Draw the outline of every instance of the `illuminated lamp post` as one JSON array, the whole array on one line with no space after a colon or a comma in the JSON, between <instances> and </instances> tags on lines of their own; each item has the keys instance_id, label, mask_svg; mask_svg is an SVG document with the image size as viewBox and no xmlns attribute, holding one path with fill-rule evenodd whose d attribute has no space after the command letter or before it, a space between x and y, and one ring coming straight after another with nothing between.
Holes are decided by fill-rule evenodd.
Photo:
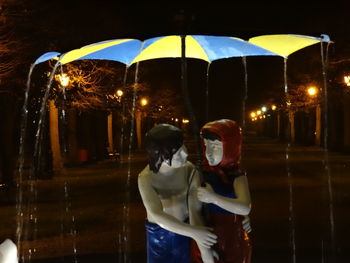
<instances>
[{"instance_id":1,"label":"illuminated lamp post","mask_svg":"<svg viewBox=\"0 0 350 263\"><path fill-rule=\"evenodd\" d=\"M139 149L141 149L142 143L142 120L143 110L141 110L149 104L147 103L149 103L147 98L141 98L139 102L141 107L142 108L137 109L135 113L136 126L137 144Z\"/></svg>"},{"instance_id":2,"label":"illuminated lamp post","mask_svg":"<svg viewBox=\"0 0 350 263\"><path fill-rule=\"evenodd\" d=\"M52 165L54 174L59 174L61 173L63 169L60 143L59 138L60 138L59 133L59 120L58 115L59 117L58 109L55 104L55 102L52 98L50 101L49 99L49 110L50 132L50 139L52 155ZM64 73L63 74L55 75L55 80L58 81L60 86L64 89L69 85L70 79L68 75Z\"/></svg>"},{"instance_id":3,"label":"illuminated lamp post","mask_svg":"<svg viewBox=\"0 0 350 263\"><path fill-rule=\"evenodd\" d=\"M344 75L344 83L346 86L344 97L344 147L346 150L350 150L350 75L346 75L345 77Z\"/></svg>"},{"instance_id":4,"label":"illuminated lamp post","mask_svg":"<svg viewBox=\"0 0 350 263\"><path fill-rule=\"evenodd\" d=\"M315 144L319 146L320 146L321 142L321 107L320 103L317 103L316 106L316 113L315 111L316 116L316 120L315 135ZM308 95L311 99L316 98L316 97L318 94L318 90L316 87L312 86L307 89L307 93Z\"/></svg>"},{"instance_id":5,"label":"illuminated lamp post","mask_svg":"<svg viewBox=\"0 0 350 263\"><path fill-rule=\"evenodd\" d=\"M109 155L114 155L114 150L113 131L113 113L114 112L110 111L107 118L107 124L108 142L108 149ZM114 95L111 95L111 97L115 99L120 103L123 95L123 91L120 89L118 89Z\"/></svg>"}]
</instances>

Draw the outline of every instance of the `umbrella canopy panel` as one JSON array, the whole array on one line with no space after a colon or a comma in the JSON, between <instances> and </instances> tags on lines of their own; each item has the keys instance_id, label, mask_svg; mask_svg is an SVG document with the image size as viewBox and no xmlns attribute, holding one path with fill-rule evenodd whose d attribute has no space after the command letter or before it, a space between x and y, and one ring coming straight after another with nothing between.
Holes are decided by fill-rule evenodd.
<instances>
[{"instance_id":1,"label":"umbrella canopy panel","mask_svg":"<svg viewBox=\"0 0 350 263\"><path fill-rule=\"evenodd\" d=\"M138 55L141 50L142 43L140 40L132 39L119 39L115 40L110 40L96 43L77 49L68 52L63 55L60 59L60 63L65 64L77 60L97 59L98 60L108 60L117 61L127 65Z\"/></svg>"},{"instance_id":2,"label":"umbrella canopy panel","mask_svg":"<svg viewBox=\"0 0 350 263\"><path fill-rule=\"evenodd\" d=\"M301 35L283 34L277 34L275 35L265 35L254 37L249 39L249 42L266 49L283 57L287 58L291 54L308 46L313 45L322 41L326 42L330 42L329 37L325 37L321 38Z\"/></svg>"},{"instance_id":3,"label":"umbrella canopy panel","mask_svg":"<svg viewBox=\"0 0 350 263\"><path fill-rule=\"evenodd\" d=\"M51 59L55 59L58 60L58 58L61 54L62 53L54 52L48 52L46 53L45 53L39 57L38 57L34 63L34 65L36 65L49 60Z\"/></svg>"}]
</instances>

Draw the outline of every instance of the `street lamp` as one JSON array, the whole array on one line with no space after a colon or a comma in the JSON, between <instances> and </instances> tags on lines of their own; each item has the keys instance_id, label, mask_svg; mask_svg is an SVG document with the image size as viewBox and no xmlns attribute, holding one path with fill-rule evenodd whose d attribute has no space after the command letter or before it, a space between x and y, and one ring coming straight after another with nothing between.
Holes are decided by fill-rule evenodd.
<instances>
[{"instance_id":1,"label":"street lamp","mask_svg":"<svg viewBox=\"0 0 350 263\"><path fill-rule=\"evenodd\" d=\"M62 74L55 75L55 79L60 82L61 86L63 87L67 87L69 84L70 79L68 75L66 73L62 73Z\"/></svg>"},{"instance_id":2,"label":"street lamp","mask_svg":"<svg viewBox=\"0 0 350 263\"><path fill-rule=\"evenodd\" d=\"M345 77L344 75L344 82L346 85L346 86L350 87L350 75L346 75Z\"/></svg>"},{"instance_id":3,"label":"street lamp","mask_svg":"<svg viewBox=\"0 0 350 263\"><path fill-rule=\"evenodd\" d=\"M123 96L123 91L119 89L116 91L116 95L119 97Z\"/></svg>"},{"instance_id":4,"label":"street lamp","mask_svg":"<svg viewBox=\"0 0 350 263\"><path fill-rule=\"evenodd\" d=\"M309 87L307 90L308 95L311 97L315 96L316 94L317 96L318 90L316 87Z\"/></svg>"},{"instance_id":5,"label":"street lamp","mask_svg":"<svg viewBox=\"0 0 350 263\"><path fill-rule=\"evenodd\" d=\"M142 117L146 116L145 115L145 111L144 113L143 110L139 108L140 109L137 109L135 113L136 123L136 131L138 146L139 149L141 149L142 141ZM148 99L146 98L140 98L139 104L140 102L141 107L145 107L148 103Z\"/></svg>"},{"instance_id":6,"label":"street lamp","mask_svg":"<svg viewBox=\"0 0 350 263\"><path fill-rule=\"evenodd\" d=\"M147 98L142 98L140 101L140 105L142 106L146 106L148 103L148 102Z\"/></svg>"}]
</instances>

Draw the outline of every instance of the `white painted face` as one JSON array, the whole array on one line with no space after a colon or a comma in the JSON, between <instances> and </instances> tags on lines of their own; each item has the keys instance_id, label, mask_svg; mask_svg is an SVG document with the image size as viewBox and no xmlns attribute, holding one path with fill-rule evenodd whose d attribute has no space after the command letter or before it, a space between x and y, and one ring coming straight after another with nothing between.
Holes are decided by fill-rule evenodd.
<instances>
[{"instance_id":1,"label":"white painted face","mask_svg":"<svg viewBox=\"0 0 350 263\"><path fill-rule=\"evenodd\" d=\"M219 164L222 160L223 156L223 145L221 141L217 140L212 140L204 139L204 143L206 148L205 153L208 163L211 166L215 166Z\"/></svg>"},{"instance_id":2,"label":"white painted face","mask_svg":"<svg viewBox=\"0 0 350 263\"><path fill-rule=\"evenodd\" d=\"M185 145L182 145L173 156L172 158L171 165L172 168L177 168L182 167L186 164L188 155L188 153L187 149Z\"/></svg>"}]
</instances>

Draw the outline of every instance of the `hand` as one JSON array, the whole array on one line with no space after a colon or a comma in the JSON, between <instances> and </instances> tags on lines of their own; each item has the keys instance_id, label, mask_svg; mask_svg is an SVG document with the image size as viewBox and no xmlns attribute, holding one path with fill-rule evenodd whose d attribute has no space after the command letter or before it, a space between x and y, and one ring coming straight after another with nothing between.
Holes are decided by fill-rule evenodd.
<instances>
[{"instance_id":1,"label":"hand","mask_svg":"<svg viewBox=\"0 0 350 263\"><path fill-rule=\"evenodd\" d=\"M205 187L198 187L197 190L197 196L200 201L206 203L213 203L215 199L215 193L212 188L210 184L205 184Z\"/></svg>"},{"instance_id":2,"label":"hand","mask_svg":"<svg viewBox=\"0 0 350 263\"><path fill-rule=\"evenodd\" d=\"M217 237L214 233L210 232L212 231L212 229L208 227L198 226L194 226L192 229L191 237L196 241L198 246L203 246L201 247L209 248L217 242Z\"/></svg>"},{"instance_id":3,"label":"hand","mask_svg":"<svg viewBox=\"0 0 350 263\"><path fill-rule=\"evenodd\" d=\"M204 263L214 263L216 259L217 262L219 259L218 253L214 250L213 249L209 249L200 247L201 255L203 262Z\"/></svg>"},{"instance_id":4,"label":"hand","mask_svg":"<svg viewBox=\"0 0 350 263\"><path fill-rule=\"evenodd\" d=\"M244 216L244 220L242 221L242 225L245 232L250 233L252 230L250 223L250 218L248 216Z\"/></svg>"}]
</instances>

